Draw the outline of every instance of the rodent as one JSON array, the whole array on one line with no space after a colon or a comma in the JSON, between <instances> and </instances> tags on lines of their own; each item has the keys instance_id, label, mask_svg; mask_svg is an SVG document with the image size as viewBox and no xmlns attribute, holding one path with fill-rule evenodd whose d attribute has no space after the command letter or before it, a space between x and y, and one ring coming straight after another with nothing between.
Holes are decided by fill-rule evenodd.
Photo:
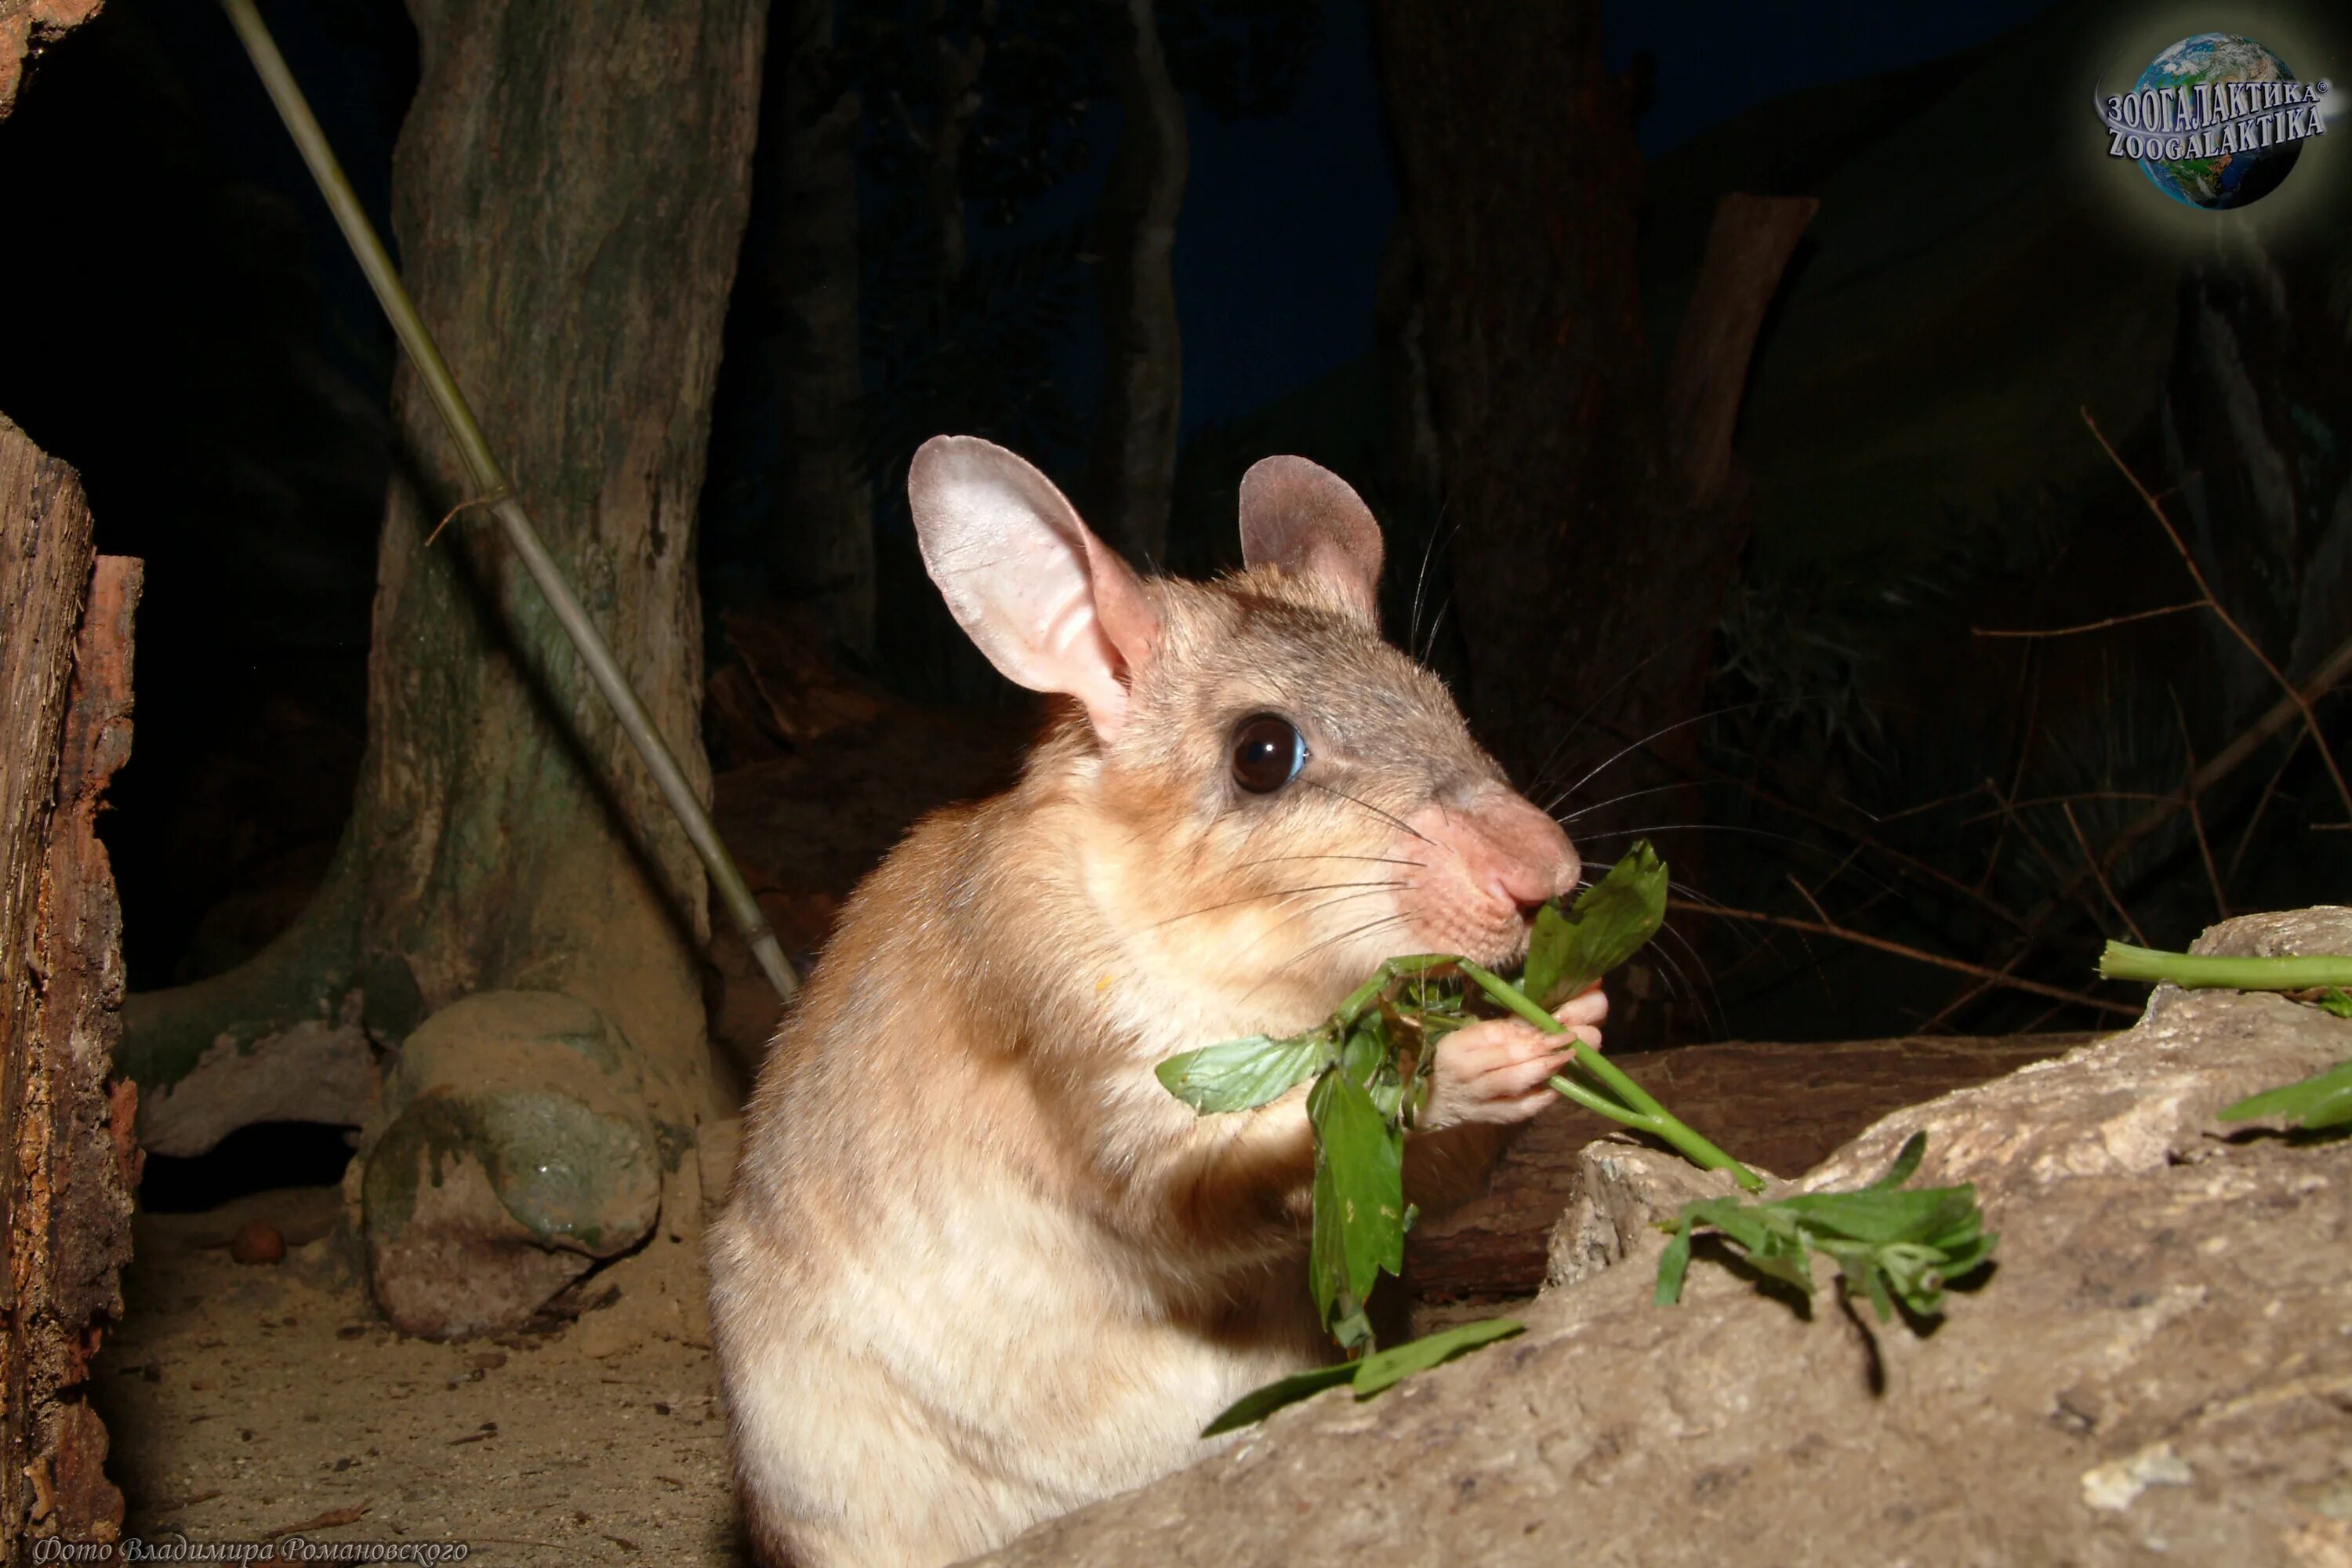
<instances>
[{"instance_id":1,"label":"rodent","mask_svg":"<svg viewBox=\"0 0 2352 1568\"><path fill-rule=\"evenodd\" d=\"M1560 826L1510 788L1437 679L1379 636L1380 530L1346 482L1300 458L1266 458L1241 485L1242 571L1210 584L1138 576L1029 463L985 440L939 437L913 459L908 489L924 562L958 620L1003 675L1064 700L1010 792L928 816L857 889L761 1068L729 1201L711 1234L711 1309L740 1495L756 1555L772 1568L925 1568L992 1548L1036 1521L1146 1481L1212 1450L1196 1435L1212 1415L1256 1385L1332 1357L1305 1283L1312 1152L1302 1088L1257 1111L1199 1117L1154 1079L1165 1057L1228 1038L1309 1027L1387 956L1435 950L1505 964L1521 954L1533 910L1578 883L1579 858ZM1476 1024L1441 1042L1429 1104L1407 1147L1408 1194L1433 1212L1474 1192L1507 1128L1547 1106L1567 1039L1512 1020ZM1607 1005L1596 990L1559 1014L1593 1044Z\"/></svg>"}]
</instances>

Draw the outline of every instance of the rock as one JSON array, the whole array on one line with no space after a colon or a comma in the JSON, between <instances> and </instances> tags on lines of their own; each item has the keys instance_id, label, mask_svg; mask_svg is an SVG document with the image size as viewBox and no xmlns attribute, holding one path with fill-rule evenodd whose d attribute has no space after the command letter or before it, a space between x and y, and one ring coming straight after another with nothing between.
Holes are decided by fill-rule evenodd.
<instances>
[{"instance_id":1,"label":"rock","mask_svg":"<svg viewBox=\"0 0 2352 1568\"><path fill-rule=\"evenodd\" d=\"M381 1112L363 1131L358 1159L362 1231L373 1294L390 1320L405 1331L445 1339L519 1327L542 1304L596 1264L636 1247L653 1228L660 1210L663 1173L685 1138L668 1135L650 1119L642 1063L617 1028L589 1003L554 992L478 993L434 1014L407 1038L386 1086Z\"/></svg>"},{"instance_id":2,"label":"rock","mask_svg":"<svg viewBox=\"0 0 2352 1568\"><path fill-rule=\"evenodd\" d=\"M1550 1232L1545 1281L1546 1289L1564 1287L1592 1278L1637 1251L1660 1221L1672 1220L1685 1203L1735 1194L1739 1190L1728 1173L1705 1172L1678 1156L1615 1136L1589 1144L1579 1153L1576 1195Z\"/></svg>"},{"instance_id":3,"label":"rock","mask_svg":"<svg viewBox=\"0 0 2352 1568\"><path fill-rule=\"evenodd\" d=\"M232 1257L238 1263L247 1265L275 1264L284 1259L287 1248L285 1237L277 1228L265 1221L254 1220L240 1227L228 1247Z\"/></svg>"},{"instance_id":4,"label":"rock","mask_svg":"<svg viewBox=\"0 0 2352 1568\"><path fill-rule=\"evenodd\" d=\"M1677 1308L1651 1303L1661 1235L1637 1222L1644 1209L1680 1201L1662 1158L1611 1144L1588 1152L1594 1199L1555 1241L1555 1268L1569 1280L1518 1313L1529 1331L1359 1405L1344 1389L1317 1396L1172 1477L1044 1526L985 1561L1000 1564L1548 1564L1883 1563L2315 1563L2340 1561L2352 1498L2352 1142L2233 1131L2212 1121L2221 1105L2352 1058L2352 1023L2273 996L2159 988L2133 1030L1885 1118L1795 1184L1814 1190L1874 1179L1914 1129L1929 1133L1921 1182L1973 1181L2000 1243L1995 1269L1950 1299L1947 1318L1927 1336L1842 1306L1827 1279L1804 1317L1701 1248ZM2230 922L2200 945L2352 951L2344 910Z\"/></svg>"}]
</instances>

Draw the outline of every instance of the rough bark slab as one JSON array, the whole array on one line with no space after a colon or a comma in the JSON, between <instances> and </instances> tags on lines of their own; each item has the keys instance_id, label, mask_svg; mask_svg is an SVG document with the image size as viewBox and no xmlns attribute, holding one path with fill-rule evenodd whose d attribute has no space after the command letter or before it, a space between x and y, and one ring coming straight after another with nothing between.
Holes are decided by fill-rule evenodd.
<instances>
[{"instance_id":1,"label":"rough bark slab","mask_svg":"<svg viewBox=\"0 0 2352 1568\"><path fill-rule=\"evenodd\" d=\"M1617 1062L1680 1117L1738 1158L1763 1170L1794 1176L1809 1170L1845 1141L1887 1112L2055 1055L2092 1037L2054 1034L1999 1037L1939 1037L1810 1044L1725 1043L1616 1057ZM1408 1279L1422 1301L1507 1299L1532 1295L1544 1279L1548 1234L1579 1193L1578 1151L1613 1130L1613 1123L1565 1104L1538 1118L1505 1153L1483 1198L1416 1228L1408 1240Z\"/></svg>"},{"instance_id":2,"label":"rough bark slab","mask_svg":"<svg viewBox=\"0 0 2352 1568\"><path fill-rule=\"evenodd\" d=\"M1525 1337L1419 1377L1370 1405L1325 1393L1182 1473L1047 1525L986 1561L1003 1564L1871 1564L2335 1563L2344 1561L2352 1430L2351 1141L2226 1132L2213 1113L2242 1095L2307 1075L2352 1055L2352 1024L2277 997L2166 989L2135 1029L1887 1118L1815 1172L1806 1186L1874 1175L1911 1131L1928 1133L1922 1183L1974 1181L2000 1243L1997 1269L1928 1336L1850 1316L1819 1295L1809 1320L1708 1257L1695 1261L1681 1307L1651 1302L1659 1234L1643 1232L1622 1262L1533 1304ZM2301 915L2284 939L2306 952L2352 947L2352 910Z\"/></svg>"},{"instance_id":3,"label":"rough bark slab","mask_svg":"<svg viewBox=\"0 0 2352 1568\"><path fill-rule=\"evenodd\" d=\"M0 0L0 120L11 113L28 69L41 53L72 29L91 18L99 12L103 0Z\"/></svg>"},{"instance_id":4,"label":"rough bark slab","mask_svg":"<svg viewBox=\"0 0 2352 1568\"><path fill-rule=\"evenodd\" d=\"M121 1525L122 1501L104 1475L105 1431L81 1393L103 1329L121 1314L120 1269L129 1257L131 1194L138 1174L130 1089L108 1081L122 988L119 915L110 868L92 828L102 790L129 752L131 621L140 579L138 562L91 554L89 518L78 477L0 417L0 1135L14 1156L0 1170L0 1558L22 1561L36 1537L110 1541Z\"/></svg>"}]
</instances>

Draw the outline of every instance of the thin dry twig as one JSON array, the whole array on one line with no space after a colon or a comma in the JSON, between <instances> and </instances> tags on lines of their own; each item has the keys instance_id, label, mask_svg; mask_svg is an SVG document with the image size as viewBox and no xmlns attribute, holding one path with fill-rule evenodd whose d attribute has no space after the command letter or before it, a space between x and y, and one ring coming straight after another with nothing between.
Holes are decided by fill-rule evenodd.
<instances>
[{"instance_id":1,"label":"thin dry twig","mask_svg":"<svg viewBox=\"0 0 2352 1568\"><path fill-rule=\"evenodd\" d=\"M2194 836L2215 902L2218 920L2228 920L2230 912L2222 881L2219 874L2194 788L2197 756L2177 689L2168 689L2184 749L2185 769L2181 801L2189 816Z\"/></svg>"},{"instance_id":2,"label":"thin dry twig","mask_svg":"<svg viewBox=\"0 0 2352 1568\"><path fill-rule=\"evenodd\" d=\"M2294 697L2283 698L2251 726L2196 771L2189 794L2199 796L2209 793L2271 739L2293 726L2307 703L2327 694L2352 674L2352 639L2348 639L2331 653ZM2180 795L2165 797L2120 831L2101 852L2102 864L2112 868L2130 847L2163 826L2183 805ZM2087 873L2077 871L2026 917L2021 941L2032 941L2088 879ZM2294 754L2310 732L2298 728L2292 746L2268 787L2223 879L2232 883L2254 826Z\"/></svg>"},{"instance_id":3,"label":"thin dry twig","mask_svg":"<svg viewBox=\"0 0 2352 1568\"><path fill-rule=\"evenodd\" d=\"M1852 821L1841 821L1780 795L1752 778L1745 778L1700 760L1695 771L1738 786L1758 800L1866 846L1897 866L1942 887L2014 928L2022 929L2024 922L1983 889L1976 888L1929 863L1901 851ZM1633 742L1654 761L1690 780L1695 767L1660 754L1643 741ZM1601 727L1622 738L1624 732L1604 722ZM1759 752L1758 759L1759 772L1766 761Z\"/></svg>"},{"instance_id":4,"label":"thin dry twig","mask_svg":"<svg viewBox=\"0 0 2352 1568\"><path fill-rule=\"evenodd\" d=\"M2215 596L2196 561L2159 501L2122 459L2085 406L2081 411L2084 421L2108 457L2138 494L2162 527L2204 600L2237 639L2251 652L2299 710L2306 730L2338 791L2348 818L2352 820L2352 784L2347 784L2326 744L2310 700L2292 682Z\"/></svg>"},{"instance_id":5,"label":"thin dry twig","mask_svg":"<svg viewBox=\"0 0 2352 1568\"><path fill-rule=\"evenodd\" d=\"M2233 882L2271 802L2294 759L2306 737L2299 731L2266 783L2241 835L2225 879L2225 884Z\"/></svg>"},{"instance_id":6,"label":"thin dry twig","mask_svg":"<svg viewBox=\"0 0 2352 1568\"><path fill-rule=\"evenodd\" d=\"M1925 814L1965 800L1981 792L1983 787L1979 784L1965 790L1906 807L1876 814L1874 819L1882 825Z\"/></svg>"},{"instance_id":7,"label":"thin dry twig","mask_svg":"<svg viewBox=\"0 0 2352 1568\"><path fill-rule=\"evenodd\" d=\"M2102 893L2139 944L2144 947L2151 945L2098 865L2098 858L2080 824L2071 802L2063 804L2063 812Z\"/></svg>"},{"instance_id":8,"label":"thin dry twig","mask_svg":"<svg viewBox=\"0 0 2352 1568\"><path fill-rule=\"evenodd\" d=\"M424 541L424 547L428 548L435 542L448 524L463 512L472 510L495 506L510 498L513 493L508 487L500 486L488 493L459 503L448 510Z\"/></svg>"},{"instance_id":9,"label":"thin dry twig","mask_svg":"<svg viewBox=\"0 0 2352 1568\"><path fill-rule=\"evenodd\" d=\"M2001 807L1992 811L1979 813L1962 819L1958 826L1971 826L2003 816L2013 811L2081 804L2123 802L2172 802L2177 800L2177 795L2166 793L2114 790L2096 790L2003 802Z\"/></svg>"},{"instance_id":10,"label":"thin dry twig","mask_svg":"<svg viewBox=\"0 0 2352 1568\"><path fill-rule=\"evenodd\" d=\"M2064 877L2066 870L2037 836L2029 831L2010 797L2000 793L1989 778L1985 786L1992 792L2005 823L2038 854L2053 875ZM2080 885L2081 873L2076 873L2076 879L2066 886L2063 896L2070 897ZM2030 940L2033 932L2029 922L2025 936Z\"/></svg>"},{"instance_id":11,"label":"thin dry twig","mask_svg":"<svg viewBox=\"0 0 2352 1568\"><path fill-rule=\"evenodd\" d=\"M2083 993L2072 991L1850 930L1831 922L1817 922L1723 905L1702 905L1670 898L1668 908L1777 926L1794 931L1832 937L1954 972L1969 974L1993 984L2113 1014L2137 1018L2141 1009Z\"/></svg>"},{"instance_id":12,"label":"thin dry twig","mask_svg":"<svg viewBox=\"0 0 2352 1568\"><path fill-rule=\"evenodd\" d=\"M1788 872L1787 878L1790 884L1801 895L1821 921L1826 924L1835 924L1815 897L1792 872Z\"/></svg>"},{"instance_id":13,"label":"thin dry twig","mask_svg":"<svg viewBox=\"0 0 2352 1568\"><path fill-rule=\"evenodd\" d=\"M2063 637L2106 629L2125 625L2207 607L2208 601L2199 600L2177 605L2120 615L2097 621L2066 627L2043 629L1972 627L1972 635L1979 637L2032 639Z\"/></svg>"},{"instance_id":14,"label":"thin dry twig","mask_svg":"<svg viewBox=\"0 0 2352 1568\"><path fill-rule=\"evenodd\" d=\"M1933 1015L1924 1019L1916 1031L1921 1034L1930 1033L1953 1017L1963 1008L1996 987L1994 982L1986 979L1970 985ZM2003 971L2004 974L2016 963L2013 958Z\"/></svg>"}]
</instances>

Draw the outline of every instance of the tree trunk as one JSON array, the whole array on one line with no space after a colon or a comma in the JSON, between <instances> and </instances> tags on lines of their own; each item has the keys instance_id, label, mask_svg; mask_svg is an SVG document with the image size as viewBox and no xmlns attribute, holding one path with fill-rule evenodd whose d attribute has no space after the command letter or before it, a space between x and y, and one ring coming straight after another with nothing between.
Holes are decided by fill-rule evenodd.
<instances>
[{"instance_id":1,"label":"tree trunk","mask_svg":"<svg viewBox=\"0 0 2352 1568\"><path fill-rule=\"evenodd\" d=\"M0 1335L0 1562L28 1563L33 1540L114 1541L123 1500L103 1474L108 1436L83 1393L103 1330L121 1315L120 1270L130 1256L131 1196L138 1176L131 1086L109 1079L122 991L119 912L110 863L93 831L100 795L129 752L131 619L140 584L138 562L91 555L90 521L78 477L0 417L0 1133L12 1155L0 1169L0 1291L5 1291L6 1331Z\"/></svg>"},{"instance_id":2,"label":"tree trunk","mask_svg":"<svg viewBox=\"0 0 2352 1568\"><path fill-rule=\"evenodd\" d=\"M1112 23L1111 65L1121 116L1114 168L1097 214L1096 242L1105 373L1085 491L1089 523L1132 562L1148 566L1163 560L1177 450L1181 385L1181 339L1172 278L1172 252L1188 168L1188 143L1183 104L1161 47L1151 0L1104 0L1119 12Z\"/></svg>"},{"instance_id":3,"label":"tree trunk","mask_svg":"<svg viewBox=\"0 0 2352 1568\"><path fill-rule=\"evenodd\" d=\"M394 156L394 225L407 284L549 541L673 749L692 774L706 773L697 725L700 643L693 542L722 320L745 217L765 14L763 0L413 1L422 51L420 89ZM624 1031L690 1116L708 1080L696 950L707 923L700 866L520 564L477 510L425 542L445 514L469 500L461 466L417 378L404 365L393 390L400 453L382 538L370 667L368 744L352 818L321 895L295 928L242 970L185 989L137 999L125 1058L142 1086L194 1093L193 1069L226 1069L288 1040L357 1031L396 1043L427 1013L486 988L562 990L592 1003Z\"/></svg>"},{"instance_id":4,"label":"tree trunk","mask_svg":"<svg viewBox=\"0 0 2352 1568\"><path fill-rule=\"evenodd\" d=\"M1718 209L1701 277L1663 385L1640 325L1634 238L1643 171L1633 137L1627 88L1602 70L1599 0L1522 9L1439 0L1381 0L1375 12L1419 282L1428 376L1442 451L1452 596L1468 673L1468 707L1478 732L1540 805L1568 812L1589 860L1606 865L1654 826L1701 821L1693 779L1717 625L1746 539L1746 487L1730 446L1756 335L1814 205L1809 201L1729 196ZM1661 1040L1670 1029L1658 978L1643 964L1627 971L1617 1029L1629 1044ZM1705 841L1678 836L1662 846L1685 880L1694 879Z\"/></svg>"},{"instance_id":5,"label":"tree trunk","mask_svg":"<svg viewBox=\"0 0 2352 1568\"><path fill-rule=\"evenodd\" d=\"M858 95L845 89L833 61L836 0L792 0L777 16L761 138L774 150L781 229L770 284L785 326L778 366L782 421L778 510L770 559L770 582L787 598L814 602L829 635L866 658L874 654L877 581L870 495L856 445L856 406L861 393L856 154L863 110Z\"/></svg>"},{"instance_id":6,"label":"tree trunk","mask_svg":"<svg viewBox=\"0 0 2352 1568\"><path fill-rule=\"evenodd\" d=\"M1375 8L1381 63L1423 302L1428 373L1443 447L1454 606L1468 658L1472 712L1482 737L1530 788L1568 777L1564 741L1583 707L1624 677L1596 715L1643 732L1688 697L1692 633L1713 623L1713 605L1682 600L1677 590L1695 560L1654 517L1659 394L1640 323L1634 268L1635 213L1644 176L1622 87L1603 73L1598 0L1512 8L1441 0L1382 0ZM1642 661L1672 646L1674 658Z\"/></svg>"}]
</instances>

